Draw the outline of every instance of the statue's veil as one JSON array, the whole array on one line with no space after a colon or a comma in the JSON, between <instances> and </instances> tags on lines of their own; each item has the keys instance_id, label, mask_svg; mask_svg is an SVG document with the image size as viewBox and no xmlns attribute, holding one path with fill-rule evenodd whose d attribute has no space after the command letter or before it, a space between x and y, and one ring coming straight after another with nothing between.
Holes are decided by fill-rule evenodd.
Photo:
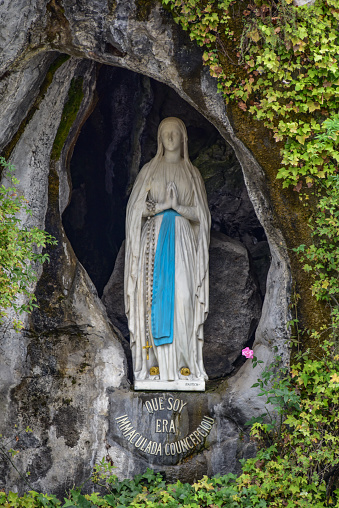
<instances>
[{"instance_id":1,"label":"statue's veil","mask_svg":"<svg viewBox=\"0 0 339 508\"><path fill-rule=\"evenodd\" d=\"M174 117L167 117L159 125L157 138L158 144L157 152L154 158L142 168L137 177L132 190L127 207L126 220L125 272L124 276L125 286L125 310L128 320L131 337L130 338L131 348L135 340L134 336L136 315L135 310L136 300L136 288L140 251L141 233L144 222L143 213L148 193L151 187L152 179L163 156L164 150L161 135L163 127L169 123L177 125L182 135L182 143L181 154L183 158L183 169L191 180L192 184L199 222L195 227L197 242L196 287L195 322L196 337L202 348L203 334L203 324L207 316L209 303L208 294L208 253L210 229L210 216L205 188L200 172L192 164L189 158L187 130L183 121ZM197 350L197 358L202 360L202 352Z\"/></svg>"}]
</instances>

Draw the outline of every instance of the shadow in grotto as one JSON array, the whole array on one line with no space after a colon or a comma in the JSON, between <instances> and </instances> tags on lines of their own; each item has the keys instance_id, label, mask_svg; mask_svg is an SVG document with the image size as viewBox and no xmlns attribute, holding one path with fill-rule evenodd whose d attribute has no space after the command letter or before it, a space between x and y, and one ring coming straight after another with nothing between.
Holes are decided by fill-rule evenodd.
<instances>
[{"instance_id":1,"label":"shadow in grotto","mask_svg":"<svg viewBox=\"0 0 339 508\"><path fill-rule=\"evenodd\" d=\"M248 195L240 165L232 149L209 122L169 87L146 76L119 68L102 66L97 79L97 105L83 127L76 144L70 165L72 193L70 202L62 217L66 233L78 258L87 271L106 307L108 315L125 339L124 348L131 367L128 330L123 301L124 229L126 207L129 194L139 169L155 155L157 146L157 131L160 121L167 116L177 116L185 122L188 133L190 159L201 172L205 182L212 219L210 259L210 313L205 326L204 361L209 378L214 379L226 376L240 366L241 348L253 343L255 330L259 321L270 260L270 252L264 231L256 216Z\"/></svg>"}]
</instances>

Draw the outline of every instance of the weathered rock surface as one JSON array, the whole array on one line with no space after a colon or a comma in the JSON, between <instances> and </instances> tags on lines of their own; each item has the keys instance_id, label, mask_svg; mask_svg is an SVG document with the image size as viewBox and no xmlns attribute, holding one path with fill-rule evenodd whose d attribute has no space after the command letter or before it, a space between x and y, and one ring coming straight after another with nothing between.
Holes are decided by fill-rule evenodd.
<instances>
[{"instance_id":1,"label":"weathered rock surface","mask_svg":"<svg viewBox=\"0 0 339 508\"><path fill-rule=\"evenodd\" d=\"M257 327L261 313L261 300L256 282L254 281L250 266L247 250L241 243L228 237L221 233L212 232L210 248L210 311L204 329L205 342L204 347L204 362L210 379L220 378L233 371L234 363L241 354L242 349L252 337Z\"/></svg>"},{"instance_id":2,"label":"weathered rock surface","mask_svg":"<svg viewBox=\"0 0 339 508\"><path fill-rule=\"evenodd\" d=\"M51 63L55 58L55 54L51 53L47 53L37 55L31 59L21 68L16 69L8 75L7 79L3 77L0 81L0 106L3 113L0 120L0 145L5 146L17 131L22 120L27 114L37 96L48 69Z\"/></svg>"},{"instance_id":3,"label":"weathered rock surface","mask_svg":"<svg viewBox=\"0 0 339 508\"><path fill-rule=\"evenodd\" d=\"M1 344L1 429L9 439L28 425L33 429L33 434L20 434L17 464L22 473L29 470L32 484L39 490L51 489L61 494L76 481L81 483L95 461L105 453L108 401L105 392L106 388L125 384L126 362L120 342L108 321L106 313L86 272L76 259L69 243L63 232L59 212L59 191L57 169L50 171L50 156L71 81L80 73L90 91L93 66L88 62L71 59L57 70L47 92L16 145L11 158L16 166L21 188L30 203L33 214L25 219L28 226L46 227L58 240L58 246L51 251L51 264L46 266L35 291L41 308L25 320L25 332L17 335L5 325L0 336ZM3 461L0 478L1 485L12 489L18 486L17 473ZM85 93L80 118L88 107L91 97Z\"/></svg>"},{"instance_id":4,"label":"weathered rock surface","mask_svg":"<svg viewBox=\"0 0 339 508\"><path fill-rule=\"evenodd\" d=\"M60 215L69 200L69 160L82 123L91 109L96 70L91 61L122 67L146 75L169 85L213 124L234 149L243 171L246 185L257 216L265 230L272 258L263 309L254 344L255 354L267 364L273 357L272 347L276 345L284 357L288 356L286 323L289 315L288 301L290 290L289 261L284 239L273 223L266 183L262 170L232 129L221 96L216 93L216 84L202 64L201 53L158 3L136 3L130 0L111 2L100 0L76 2L64 0L62 5L52 0L17 0L2 2L0 25L1 35L0 62L2 99L0 112L1 150L19 133L13 145L12 160L17 165L22 187L34 210L29 224L46 227L59 241L57 248L51 251L51 264L45 266L36 290L40 306L31 319L25 318L25 330L19 336L10 331L10 321L2 330L0 338L1 357L0 374L1 389L0 410L1 434L15 438L14 422L21 428L29 424L34 433L21 438L17 464L21 471L31 471L34 488L61 494L68 487L85 479L96 460L107 454L106 441L120 477L140 471L151 461L146 457L140 457L122 444L113 428L116 409L136 397L129 390L126 361L122 347L91 282L76 257L64 233ZM195 450L186 462L166 466L168 477L192 480L206 472L210 474L237 470L237 458L250 452L250 446L237 437L250 417L263 412L264 401L249 388L260 372L247 361L235 374L201 397L208 415L218 420L205 450ZM83 98L70 130L63 112L71 94L73 80L83 76ZM73 56L60 66L47 82L45 93L36 90L43 82L55 51ZM13 469L2 463L0 474L2 487L24 489ZM61 154L52 151L56 139L63 144ZM138 401L134 418L140 417L144 410ZM38 108L30 109L38 98ZM26 117L26 124L18 128ZM144 400L153 398L149 393Z\"/></svg>"},{"instance_id":5,"label":"weathered rock surface","mask_svg":"<svg viewBox=\"0 0 339 508\"><path fill-rule=\"evenodd\" d=\"M129 338L128 321L125 313L124 296L124 274L125 252L125 241L124 241L119 251L112 274L107 284L104 289L102 297L102 301L105 306L108 316L112 322L122 333L124 337L128 340Z\"/></svg>"}]
</instances>

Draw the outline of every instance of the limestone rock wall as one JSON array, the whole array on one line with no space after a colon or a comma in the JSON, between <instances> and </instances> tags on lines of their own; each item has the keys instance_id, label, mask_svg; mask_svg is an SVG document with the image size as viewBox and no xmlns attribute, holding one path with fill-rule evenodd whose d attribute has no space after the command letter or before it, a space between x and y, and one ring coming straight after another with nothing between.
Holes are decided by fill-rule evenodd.
<instances>
[{"instance_id":1,"label":"limestone rock wall","mask_svg":"<svg viewBox=\"0 0 339 508\"><path fill-rule=\"evenodd\" d=\"M216 83L202 66L201 53L180 30L158 3L137 4L129 0L94 0L81 2L36 0L29 2L18 0L1 4L1 75L0 148L16 166L23 190L34 211L29 224L45 227L58 238L58 245L51 253L51 263L45 266L35 291L41 308L25 319L25 328L19 336L10 330L10 317L0 334L0 381L1 385L0 412L1 433L15 439L14 423L21 429L29 424L34 432L19 438L17 465L23 472L30 471L33 488L60 494L68 487L85 479L94 463L108 452L117 466L117 474L122 477L141 470L150 460L148 455L140 457L117 439L113 421L121 403L134 397L128 384L126 359L118 330L114 330L87 274L76 258L62 227L61 214L69 200L69 161L80 127L93 106L96 69L93 62L119 66L144 74L167 84L211 122L232 146L240 162L251 201L268 238L272 258L263 310L254 345L255 354L268 364L274 356L272 347L276 345L286 360L288 352L285 342L288 336L285 326L289 313L290 276L288 255L283 237L273 224L264 175L260 167L232 130L222 98L216 93ZM238 470L238 458L251 452L247 442L240 439L246 419L263 411L262 403L249 388L259 373L247 361L234 376L212 388L204 397L203 409L214 421L213 431L202 449L195 448L184 463L178 458L168 468L168 478L182 477L188 480L201 475ZM9 466L3 462L0 473L2 487L22 490L24 485ZM57 53L69 54L71 58L53 67ZM136 397L141 408L149 395ZM191 422L197 421L190 407Z\"/></svg>"},{"instance_id":2,"label":"limestone rock wall","mask_svg":"<svg viewBox=\"0 0 339 508\"><path fill-rule=\"evenodd\" d=\"M58 170L62 167L66 182L65 161L69 148L66 141L62 155L57 163L51 161L51 154L72 80L81 75L85 92L82 105L70 136L73 140L78 127L92 100L95 70L90 62L71 58L56 71L46 93L23 132L11 155L11 161L16 165L21 191L25 194L33 213L27 220L29 226L45 227L58 239L58 245L51 253L51 264L46 267L35 290L41 309L25 319L25 327L21 335L11 331L9 322L3 327L1 335L1 429L8 438L15 436L28 425L33 429L33 434L19 433L17 465L22 472L29 470L31 483L39 490L51 489L61 493L75 481L81 482L99 457L105 454L108 402L105 394L107 388L118 387L125 383L126 362L121 345L107 318L106 312L87 273L76 259L62 228L59 210L59 187L61 204L67 197L67 185L59 185ZM2 485L14 489L21 485L16 472L3 461L1 479Z\"/></svg>"}]
</instances>

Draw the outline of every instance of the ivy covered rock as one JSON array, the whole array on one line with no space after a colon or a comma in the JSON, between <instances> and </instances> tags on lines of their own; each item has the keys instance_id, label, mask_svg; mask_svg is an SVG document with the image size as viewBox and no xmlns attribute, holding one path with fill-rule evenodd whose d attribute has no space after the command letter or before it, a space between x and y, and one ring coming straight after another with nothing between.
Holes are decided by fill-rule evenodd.
<instances>
[{"instance_id":1,"label":"ivy covered rock","mask_svg":"<svg viewBox=\"0 0 339 508\"><path fill-rule=\"evenodd\" d=\"M201 116L201 124L210 122L223 138L222 143L213 138L195 162L206 179L215 230L240 240L247 267L258 274L259 285L250 276L248 292L255 286L262 288L253 296L255 331L250 322L241 339L237 336L232 345L232 368L225 367L231 341L223 348L227 334L222 335L224 325L213 323L213 332L223 336L211 358L211 368L220 362L220 376L210 382L200 404L195 404L186 430L200 445L183 460L176 458L166 465L166 477L173 482L183 476L192 482L206 474L240 473L240 459L255 454L245 422L264 413L265 401L259 395L260 385L250 391L262 368L240 358L240 348L248 343L266 366L270 365L277 349L284 363L288 363L291 330L286 323L297 325L298 348L315 350L339 315L326 302L337 305L337 199L337 135L337 6L334 0L316 2L314 6L294 8L289 0L277 3L255 2L208 1L203 10L195 0L154 2L137 0L58 2L43 0L37 3L20 0L2 5L0 70L1 74L0 143L2 155L16 165L21 190L33 212L30 225L46 229L59 243L49 250L50 262L32 285L40 308L23 317L24 328L20 336L14 332L10 315L1 332L1 402L0 421L2 433L18 444L17 465L25 473L30 471L33 489L62 495L75 482L80 485L103 456L115 464L118 477L132 477L152 461L146 454L137 459L129 445L114 438L118 400L134 400L132 409L145 408L150 394L134 398L129 379L126 342L112 325L99 297L115 261L105 264L106 279L95 285L86 268L86 252L81 259L66 233L61 218L72 198L72 187L80 204L74 225L81 225L90 209L94 214L105 205L98 197L91 205L81 171L88 161L84 151L75 170L72 174L71 159L87 119L93 112L96 128L95 144L109 157L90 169L104 180L103 188L112 192L115 172L110 157L121 145L132 153L131 172L123 165L124 183L112 200L122 209L143 154L152 155L142 135L148 117L154 129L167 110L164 93L155 94L148 78L168 85ZM113 109L94 107L100 102L99 71L104 64L144 75L145 79L129 78L136 92L126 101L126 94L116 93ZM1 467L1 487L23 491L26 487L6 461ZM240 170L233 164L220 168L227 141L242 169L244 185L239 192ZM213 428L205 440L194 437L205 413L213 420ZM204 499L211 504L209 489L220 491L217 480L205 481ZM253 477L242 477L241 486L259 496ZM34 432L30 438L16 440L18 430L30 425ZM107 140L107 130L102 125L119 126L119 137ZM130 117L136 120L131 138L122 136ZM233 214L234 198L244 206L243 215ZM199 128L193 113L186 113L193 130ZM107 79L104 95L110 92L109 80L120 79L117 72ZM234 495L233 479L229 477L225 488ZM109 247L117 255L122 239L119 245L114 241ZM103 122L108 110L115 113L108 123ZM96 190L97 181L93 177L87 187ZM258 298L265 295L260 316ZM279 461L272 449L268 460ZM177 25L173 20L171 9L175 8ZM313 217L313 233L308 224ZM116 215L112 205L109 217ZM221 381L221 374L232 374Z\"/></svg>"}]
</instances>

